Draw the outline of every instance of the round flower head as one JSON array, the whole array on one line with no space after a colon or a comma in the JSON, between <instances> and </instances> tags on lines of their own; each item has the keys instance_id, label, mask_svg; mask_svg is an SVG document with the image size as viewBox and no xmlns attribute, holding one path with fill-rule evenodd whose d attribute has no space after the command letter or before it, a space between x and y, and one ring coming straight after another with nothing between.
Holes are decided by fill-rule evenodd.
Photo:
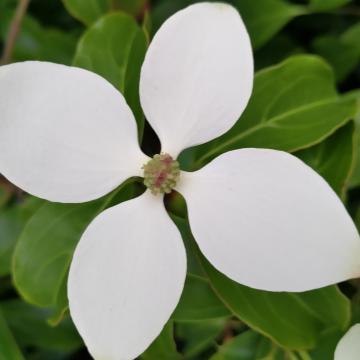
<instances>
[{"instance_id":1,"label":"round flower head","mask_svg":"<svg viewBox=\"0 0 360 360\"><path fill-rule=\"evenodd\" d=\"M95 199L109 192L131 176L143 176L148 190L138 198L117 205L103 212L86 229L74 253L68 280L68 293L71 316L94 359L122 360L135 358L144 351L159 334L179 301L186 274L186 254L179 231L168 216L163 204L163 194L175 189L185 197L192 232L204 256L220 271L233 280L251 287L273 291L303 291L321 287L360 276L360 243L358 233L342 203L324 180L300 160L287 153L264 149L242 149L225 153L195 173L180 171L176 159L183 149L206 142L221 135L232 127L244 110L251 94L253 79L253 59L249 37L239 13L229 5L217 3L198 3L177 13L164 23L150 44L141 72L140 97L145 116L161 140L161 153L151 159L142 153L137 142L135 120L122 95L103 78L84 70L50 63L26 62L0 67L0 172L25 191L46 199L59 202L82 202Z\"/></svg>"},{"instance_id":2,"label":"round flower head","mask_svg":"<svg viewBox=\"0 0 360 360\"><path fill-rule=\"evenodd\" d=\"M180 167L178 161L174 160L170 155L166 154L156 154L148 163L143 166L144 170L144 183L150 190L154 195L159 194L170 193L174 187L175 187L180 175Z\"/></svg>"}]
</instances>

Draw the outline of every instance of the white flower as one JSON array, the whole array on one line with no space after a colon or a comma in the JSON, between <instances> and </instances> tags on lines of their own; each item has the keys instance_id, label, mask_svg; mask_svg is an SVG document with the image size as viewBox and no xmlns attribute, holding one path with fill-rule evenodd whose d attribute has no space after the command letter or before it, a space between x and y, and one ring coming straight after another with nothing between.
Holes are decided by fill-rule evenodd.
<instances>
[{"instance_id":1,"label":"white flower","mask_svg":"<svg viewBox=\"0 0 360 360\"><path fill-rule=\"evenodd\" d=\"M348 331L341 339L338 344L336 348L335 353L334 360L360 360L360 324L354 324Z\"/></svg>"},{"instance_id":2,"label":"white flower","mask_svg":"<svg viewBox=\"0 0 360 360\"><path fill-rule=\"evenodd\" d=\"M216 268L235 281L256 288L274 291L301 291L317 288L358 276L360 272L360 243L358 233L342 203L324 180L298 159L284 152L262 149L243 149L225 153L197 172L181 172L176 188L186 199L192 231L203 253ZM138 147L134 118L122 95L105 80L88 71L49 63L27 62L0 67L0 170L9 180L33 195L57 202L82 202L98 198L112 190L129 177L143 174L142 166L150 160ZM186 272L186 255L179 232L166 213L161 195L155 196L148 191L141 196L106 210L93 221L83 235L76 249L69 274L68 291L71 315L91 354L97 359L131 359L143 352L160 332L177 304L182 291ZM253 58L248 34L237 11L227 4L200 3L189 7L168 19L155 36L146 55L141 74L140 97L146 117L160 138L163 152L175 158L185 148L208 141L224 133L236 122L246 105L251 94L253 78Z\"/></svg>"}]
</instances>

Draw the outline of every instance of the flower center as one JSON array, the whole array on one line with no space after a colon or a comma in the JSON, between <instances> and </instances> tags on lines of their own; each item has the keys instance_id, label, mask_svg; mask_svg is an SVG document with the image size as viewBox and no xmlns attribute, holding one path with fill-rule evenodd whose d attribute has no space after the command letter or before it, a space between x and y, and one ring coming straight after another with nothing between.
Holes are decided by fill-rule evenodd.
<instances>
[{"instance_id":1,"label":"flower center","mask_svg":"<svg viewBox=\"0 0 360 360\"><path fill-rule=\"evenodd\" d=\"M144 170L144 183L151 193L155 195L159 194L170 193L175 186L180 176L180 169L178 161L174 160L170 155L165 153L160 153L162 154L157 154L142 167Z\"/></svg>"}]
</instances>

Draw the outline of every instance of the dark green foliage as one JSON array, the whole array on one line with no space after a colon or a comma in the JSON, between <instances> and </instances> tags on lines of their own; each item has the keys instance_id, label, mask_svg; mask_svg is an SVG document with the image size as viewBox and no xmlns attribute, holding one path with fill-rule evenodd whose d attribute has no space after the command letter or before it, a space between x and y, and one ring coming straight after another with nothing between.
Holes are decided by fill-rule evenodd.
<instances>
[{"instance_id":1,"label":"dark green foliage","mask_svg":"<svg viewBox=\"0 0 360 360\"><path fill-rule=\"evenodd\" d=\"M246 147L261 147L283 150L294 153L324 177L349 208L358 224L360 217L360 126L360 5L358 1L342 0L224 0L238 8L249 31L254 50L256 73L254 89L248 108L231 130L217 139L181 153L180 162L182 169L197 169L225 151ZM188 274L183 295L178 306L163 331L141 358L145 360L207 359L216 360L252 360L271 359L326 360L331 358L336 344L352 322L359 322L360 287L357 281L298 294L264 292L234 283L216 270L203 258L194 242L188 225L185 206L180 196L167 197L167 208L183 237L188 252ZM107 197L80 205L53 204L25 195L0 177L0 360L45 359L90 359L67 312L66 282L69 266L74 249L83 231L95 216L104 209L133 197L143 190L136 179L121 186ZM135 115L143 148L149 155L159 142L147 125L140 104L138 92L140 71L149 41L161 24L174 12L197 1L188 0L33 0L25 17L13 54L12 61L41 60L78 66L100 74L122 92ZM4 44L17 2L13 0L0 0L0 46Z\"/></svg>"}]
</instances>

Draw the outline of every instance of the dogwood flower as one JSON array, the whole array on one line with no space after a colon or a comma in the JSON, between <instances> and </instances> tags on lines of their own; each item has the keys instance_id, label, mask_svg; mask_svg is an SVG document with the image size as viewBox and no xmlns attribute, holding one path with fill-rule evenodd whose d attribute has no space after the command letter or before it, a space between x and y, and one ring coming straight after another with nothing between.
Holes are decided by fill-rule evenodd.
<instances>
[{"instance_id":1,"label":"dogwood flower","mask_svg":"<svg viewBox=\"0 0 360 360\"><path fill-rule=\"evenodd\" d=\"M302 291L317 288L358 276L360 272L360 243L358 233L342 203L324 180L300 160L285 152L263 149L242 149L225 153L195 173L181 171L176 158L183 149L206 142L226 132L237 120L246 106L252 90L253 76L253 59L249 36L238 12L229 5L217 3L199 3L177 13L166 21L152 40L141 71L140 96L145 115L161 140L162 152L151 159L142 153L138 145L134 118L122 95L109 83L97 75L82 69L44 62L26 62L0 67L0 171L17 186L36 196L56 202L85 202L101 197L132 176L144 176L144 182L149 189L139 197L112 207L96 217L83 234L74 254L69 273L68 294L71 315L92 356L97 359L131 359L142 353L158 335L179 301L186 274L186 254L179 231L168 216L163 204L163 194L175 189L185 196L192 232L203 254L220 271L233 280L251 287L273 291Z\"/></svg>"},{"instance_id":2,"label":"dogwood flower","mask_svg":"<svg viewBox=\"0 0 360 360\"><path fill-rule=\"evenodd\" d=\"M342 337L337 345L335 352L334 360L356 360L360 359L360 324L355 324L350 328L346 334Z\"/></svg>"}]
</instances>

